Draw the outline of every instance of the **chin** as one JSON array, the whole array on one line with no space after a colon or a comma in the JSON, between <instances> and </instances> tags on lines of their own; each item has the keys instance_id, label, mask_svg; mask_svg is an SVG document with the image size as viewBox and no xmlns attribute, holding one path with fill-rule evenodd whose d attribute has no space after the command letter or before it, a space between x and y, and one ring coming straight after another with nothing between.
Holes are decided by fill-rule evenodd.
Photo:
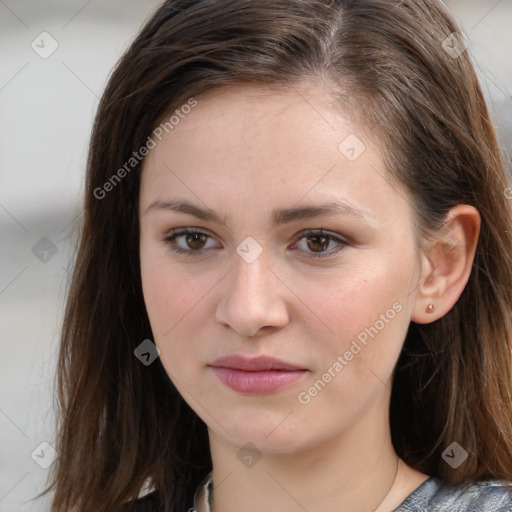
<instances>
[{"instance_id":1,"label":"chin","mask_svg":"<svg viewBox=\"0 0 512 512\"><path fill-rule=\"evenodd\" d=\"M240 450L250 442L260 451L267 454L292 454L309 448L315 444L311 436L312 428L298 427L291 418L292 414L287 418L285 413L273 414L269 412L255 412L241 411L239 415L228 415L229 421L220 421L226 430L222 429L219 425L209 425L214 431L228 443L237 446Z\"/></svg>"}]
</instances>

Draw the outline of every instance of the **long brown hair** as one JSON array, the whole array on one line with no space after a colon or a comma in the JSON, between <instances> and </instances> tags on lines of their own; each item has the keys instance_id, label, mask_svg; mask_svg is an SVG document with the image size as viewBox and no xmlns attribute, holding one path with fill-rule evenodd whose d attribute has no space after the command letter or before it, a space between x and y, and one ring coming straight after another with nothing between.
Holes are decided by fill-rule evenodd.
<instances>
[{"instance_id":1,"label":"long brown hair","mask_svg":"<svg viewBox=\"0 0 512 512\"><path fill-rule=\"evenodd\" d=\"M456 52L461 33L441 2L430 0L165 0L141 30L114 70L99 104L91 138L86 177L84 218L62 328L57 383L60 412L57 449L59 457L52 469L53 511L111 511L137 496L146 480L159 490L162 504L172 511L189 509L196 484L212 468L206 427L176 391L158 360L146 367L134 355L135 348L152 334L144 303L140 279L138 206L140 162L115 181L111 177L145 144L162 118L208 89L245 81L265 87L294 84L303 80L322 80L344 107L379 139L389 174L408 188L414 205L418 240L425 240L440 228L450 207L466 203L480 210L482 227L470 279L458 302L443 318L426 325L411 323L395 373L390 410L393 443L398 454L412 467L451 484L488 479L512 480L512 270L511 209L505 193L508 183L494 129L468 51ZM440 455L454 441L469 453L468 460L453 470Z\"/></svg>"}]
</instances>

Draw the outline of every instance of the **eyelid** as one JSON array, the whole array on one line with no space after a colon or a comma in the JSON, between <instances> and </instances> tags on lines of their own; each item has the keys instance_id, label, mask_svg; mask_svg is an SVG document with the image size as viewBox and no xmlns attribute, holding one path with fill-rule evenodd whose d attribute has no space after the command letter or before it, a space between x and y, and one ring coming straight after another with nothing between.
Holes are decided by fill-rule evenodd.
<instances>
[{"instance_id":1,"label":"eyelid","mask_svg":"<svg viewBox=\"0 0 512 512\"><path fill-rule=\"evenodd\" d=\"M170 230L162 237L162 241L169 246L170 249L176 253L183 254L191 256L198 256L204 253L205 249L196 250L188 249L183 249L179 247L176 247L174 240L178 237L191 234L198 234L203 235L213 240L215 238L203 229L204 228L191 227L183 227Z\"/></svg>"},{"instance_id":2,"label":"eyelid","mask_svg":"<svg viewBox=\"0 0 512 512\"><path fill-rule=\"evenodd\" d=\"M331 240L341 245L341 248L324 252L315 253L313 252L307 252L308 257L311 257L319 259L327 259L334 256L345 249L346 246L350 245L349 241L340 235L336 233L325 230L322 228L311 229L309 228L301 231L295 235L293 245L296 245L300 240L309 236L326 236Z\"/></svg>"},{"instance_id":3,"label":"eyelid","mask_svg":"<svg viewBox=\"0 0 512 512\"><path fill-rule=\"evenodd\" d=\"M325 236L339 244L341 248L324 252L315 253L313 252L306 252L307 256L318 259L327 259L343 251L346 246L350 245L350 241L336 233L319 228L314 229L308 228L297 233L293 238L292 247L296 245L301 240L309 236ZM204 254L207 250L211 248L195 250L176 247L175 240L178 237L190 234L197 234L204 235L211 239L215 238L202 228L192 227L184 227L174 229L168 232L162 237L162 241L168 245L170 249L176 253L192 257L198 257Z\"/></svg>"}]
</instances>

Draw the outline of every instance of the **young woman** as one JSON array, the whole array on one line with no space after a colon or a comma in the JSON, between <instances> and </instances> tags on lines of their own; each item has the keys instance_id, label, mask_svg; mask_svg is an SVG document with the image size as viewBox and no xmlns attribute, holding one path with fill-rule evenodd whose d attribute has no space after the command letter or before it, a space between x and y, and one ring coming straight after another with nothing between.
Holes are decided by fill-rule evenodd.
<instances>
[{"instance_id":1,"label":"young woman","mask_svg":"<svg viewBox=\"0 0 512 512\"><path fill-rule=\"evenodd\" d=\"M58 378L61 413L58 454L51 487L55 493L52 511L266 511L423 512L430 511L503 512L512 510L512 250L509 187L494 130L461 33L441 2L429 0L176 0L163 2L116 66L101 100L92 135L86 180L85 215L63 326Z\"/></svg>"}]
</instances>

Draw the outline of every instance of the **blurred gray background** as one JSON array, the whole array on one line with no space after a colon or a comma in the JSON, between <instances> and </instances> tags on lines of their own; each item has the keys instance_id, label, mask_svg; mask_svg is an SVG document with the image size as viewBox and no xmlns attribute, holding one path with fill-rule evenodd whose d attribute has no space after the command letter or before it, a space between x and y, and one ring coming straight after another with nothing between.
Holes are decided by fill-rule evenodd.
<instances>
[{"instance_id":1,"label":"blurred gray background","mask_svg":"<svg viewBox=\"0 0 512 512\"><path fill-rule=\"evenodd\" d=\"M113 65L127 47L144 21L160 2L153 0L0 0L0 350L0 512L49 511L49 498L31 501L45 486L49 467L53 461L54 427L53 383L59 330L77 229L80 224L84 169L91 123L100 96ZM463 28L497 124L501 129L502 142L512 155L512 0L455 0L445 2L452 9Z\"/></svg>"}]
</instances>

